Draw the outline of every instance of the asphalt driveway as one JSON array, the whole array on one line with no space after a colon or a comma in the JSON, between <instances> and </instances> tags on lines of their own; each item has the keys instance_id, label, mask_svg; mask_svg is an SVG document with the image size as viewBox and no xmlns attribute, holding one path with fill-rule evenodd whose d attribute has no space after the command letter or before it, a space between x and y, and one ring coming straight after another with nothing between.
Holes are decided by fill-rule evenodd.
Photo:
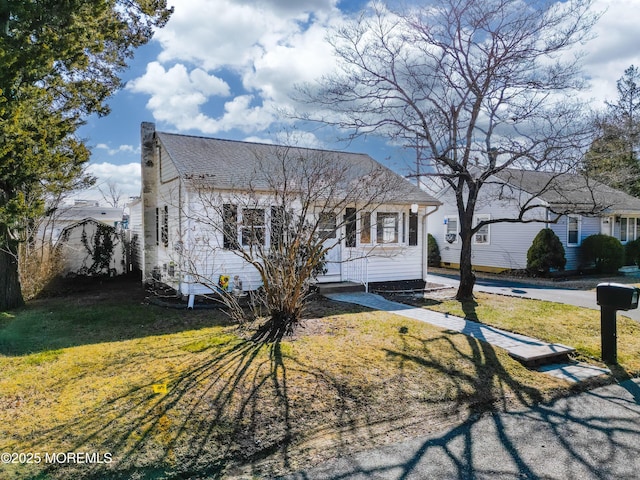
<instances>
[{"instance_id":1,"label":"asphalt driveway","mask_svg":"<svg viewBox=\"0 0 640 480\"><path fill-rule=\"evenodd\" d=\"M425 436L357 454L353 456L336 459L285 478L291 480L345 479L353 480L374 479L387 480L454 479L637 479L640 471L640 378L600 388L556 401L550 404L533 406L529 409L473 415L461 425Z\"/></svg>"},{"instance_id":2,"label":"asphalt driveway","mask_svg":"<svg viewBox=\"0 0 640 480\"><path fill-rule=\"evenodd\" d=\"M509 279L500 279L477 277L475 290L490 293L542 300L573 305L593 309L600 309L596 302L596 290L587 289L563 288L560 282L557 287L546 284L539 284ZM428 273L428 282L456 287L459 282L457 274L444 274L440 273L434 274ZM617 315L623 315L640 322L640 309L621 312ZM631 279L625 278L621 281L631 281L638 282L640 279Z\"/></svg>"}]
</instances>

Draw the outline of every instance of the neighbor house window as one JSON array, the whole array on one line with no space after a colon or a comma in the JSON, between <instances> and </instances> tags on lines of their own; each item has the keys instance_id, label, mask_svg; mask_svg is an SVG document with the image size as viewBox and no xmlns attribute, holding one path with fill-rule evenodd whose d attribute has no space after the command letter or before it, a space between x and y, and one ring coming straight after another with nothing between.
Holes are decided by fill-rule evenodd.
<instances>
[{"instance_id":1,"label":"neighbor house window","mask_svg":"<svg viewBox=\"0 0 640 480\"><path fill-rule=\"evenodd\" d=\"M640 228L640 218L631 218L621 217L620 220L620 241L623 242L632 241L639 237L638 236Z\"/></svg>"},{"instance_id":2,"label":"neighbor house window","mask_svg":"<svg viewBox=\"0 0 640 480\"><path fill-rule=\"evenodd\" d=\"M475 233L473 238L475 244L490 244L490 224L485 224ZM490 219L490 215L476 215L474 219L474 226L477 226L480 222L484 221L488 221Z\"/></svg>"},{"instance_id":3,"label":"neighbor house window","mask_svg":"<svg viewBox=\"0 0 640 480\"><path fill-rule=\"evenodd\" d=\"M418 246L418 213L409 212L409 236L408 240L409 246Z\"/></svg>"},{"instance_id":4,"label":"neighbor house window","mask_svg":"<svg viewBox=\"0 0 640 480\"><path fill-rule=\"evenodd\" d=\"M399 233L399 214L394 212L378 212L376 218L376 225L377 243L385 244L388 243L398 243Z\"/></svg>"},{"instance_id":5,"label":"neighbor house window","mask_svg":"<svg viewBox=\"0 0 640 480\"><path fill-rule=\"evenodd\" d=\"M567 246L575 246L579 245L580 233L580 217L575 215L569 215L567 221Z\"/></svg>"},{"instance_id":6,"label":"neighbor house window","mask_svg":"<svg viewBox=\"0 0 640 480\"><path fill-rule=\"evenodd\" d=\"M371 212L361 212L360 217L361 227L360 236L360 244L371 244Z\"/></svg>"},{"instance_id":7,"label":"neighbor house window","mask_svg":"<svg viewBox=\"0 0 640 480\"><path fill-rule=\"evenodd\" d=\"M242 246L259 245L264 245L265 241L265 210L256 208L244 208L242 211L242 228L241 232L242 236Z\"/></svg>"},{"instance_id":8,"label":"neighbor house window","mask_svg":"<svg viewBox=\"0 0 640 480\"><path fill-rule=\"evenodd\" d=\"M447 243L457 243L458 239L458 217L444 217L445 229L445 239Z\"/></svg>"}]
</instances>

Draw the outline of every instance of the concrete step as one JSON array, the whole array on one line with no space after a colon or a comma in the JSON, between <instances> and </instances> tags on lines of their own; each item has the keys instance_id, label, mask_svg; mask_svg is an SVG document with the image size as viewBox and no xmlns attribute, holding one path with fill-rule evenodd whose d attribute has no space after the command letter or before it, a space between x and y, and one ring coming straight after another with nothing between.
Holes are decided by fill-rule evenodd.
<instances>
[{"instance_id":1,"label":"concrete step","mask_svg":"<svg viewBox=\"0 0 640 480\"><path fill-rule=\"evenodd\" d=\"M539 371L570 382L575 383L603 375L608 375L612 372L608 369L599 367L583 363L575 362L570 363L545 365L537 369Z\"/></svg>"},{"instance_id":2,"label":"concrete step","mask_svg":"<svg viewBox=\"0 0 640 480\"><path fill-rule=\"evenodd\" d=\"M365 285L353 282L332 282L330 283L320 283L316 284L317 289L319 294L323 295L331 293L361 292L365 292Z\"/></svg>"},{"instance_id":3,"label":"concrete step","mask_svg":"<svg viewBox=\"0 0 640 480\"><path fill-rule=\"evenodd\" d=\"M521 345L514 347L508 349L509 355L518 360L526 366L531 367L537 366L549 363L557 363L568 358L568 355L576 351L574 348L560 344L546 344L542 345Z\"/></svg>"}]
</instances>

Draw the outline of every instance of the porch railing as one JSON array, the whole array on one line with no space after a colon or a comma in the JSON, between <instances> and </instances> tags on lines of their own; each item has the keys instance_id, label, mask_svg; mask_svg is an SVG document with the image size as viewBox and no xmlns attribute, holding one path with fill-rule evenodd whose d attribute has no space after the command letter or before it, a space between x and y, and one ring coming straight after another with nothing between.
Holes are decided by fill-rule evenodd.
<instances>
[{"instance_id":1,"label":"porch railing","mask_svg":"<svg viewBox=\"0 0 640 480\"><path fill-rule=\"evenodd\" d=\"M368 257L365 256L361 257L348 258L342 265L342 275L344 280L364 285L366 293L368 290Z\"/></svg>"}]
</instances>

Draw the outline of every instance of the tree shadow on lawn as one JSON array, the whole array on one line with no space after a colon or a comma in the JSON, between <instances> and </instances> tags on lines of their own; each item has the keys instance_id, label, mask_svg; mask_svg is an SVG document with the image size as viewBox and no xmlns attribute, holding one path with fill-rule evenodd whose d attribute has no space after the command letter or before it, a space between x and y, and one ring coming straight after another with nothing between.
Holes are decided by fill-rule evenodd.
<instances>
[{"instance_id":1,"label":"tree shadow on lawn","mask_svg":"<svg viewBox=\"0 0 640 480\"><path fill-rule=\"evenodd\" d=\"M314 416L314 408L327 409L345 424L349 424L348 393L343 390L341 382L317 367L303 364L288 355L286 342L257 342L233 337L224 346L217 343L199 345L200 339L179 346L193 354L172 369L176 372L165 377L166 393L154 393L154 382L139 385L94 406L88 403L80 415L49 428L42 425L34 425L29 437L3 447L32 451L113 453L113 463L105 465L41 465L40 478L98 478L102 479L157 478L218 478L232 465L250 465L272 457L286 469L290 466L289 447L305 435L304 416ZM296 384L294 398L289 393L289 373L291 369L304 378L304 385ZM326 392L318 396L318 406L313 405L313 388ZM142 370L145 358L130 358L134 369L138 361ZM66 407L53 400L52 419L56 417L55 409ZM332 315L344 311L340 306L329 310ZM325 397L331 400L332 405L322 406ZM346 311L361 311L347 306ZM309 385L306 393L299 390ZM315 313L323 311L316 306Z\"/></svg>"},{"instance_id":2,"label":"tree shadow on lawn","mask_svg":"<svg viewBox=\"0 0 640 480\"><path fill-rule=\"evenodd\" d=\"M584 392L579 396L561 396L549 402L542 402L539 392L518 382L503 368L492 346L467 336L472 353L468 355L451 342L451 347L477 367L475 373L463 373L444 366L429 350L434 339L412 338L424 344L423 355L408 355L403 351L388 351L389 359L403 365L414 364L436 369L454 379L458 387L473 386L473 391L467 393L478 402L471 402L467 419L437 433L343 458L281 478L285 480L296 480L368 478L376 479L441 478L473 479L478 478L523 478L528 479L551 478L637 478L640 426L637 421L640 410L640 388L637 382L628 380L620 384L630 395L622 394L612 386ZM508 408L507 390L515 393L519 404L517 408ZM620 406L613 415L606 410L611 406Z\"/></svg>"},{"instance_id":3,"label":"tree shadow on lawn","mask_svg":"<svg viewBox=\"0 0 640 480\"><path fill-rule=\"evenodd\" d=\"M80 415L51 427L35 425L28 438L20 441L20 448L33 451L111 452L115 461L106 465L42 465L41 478L129 479L182 478L234 478L239 471L270 477L277 472L294 470L302 466L306 449L324 450L314 461L354 450L354 438L363 447L380 442L399 425L409 428L423 428L424 416L410 417L402 405L369 405L367 395L371 388L381 388L385 385L366 385L360 390L325 365L291 353L289 342L260 343L234 340L227 344L196 349L166 378L167 393L154 393L152 382L135 386L94 407L88 406ZM388 380L397 384L403 398L416 394L407 390L406 381L412 374L406 365L435 371L447 378L455 392L453 409L466 410L471 426L479 414L501 404L505 409L513 392L522 405L533 406L542 399L538 391L515 380L504 367L490 345L472 338L444 333L425 339L399 332L395 338L398 348L387 348L384 352L389 362L396 364L400 373ZM473 478L474 463L470 453L476 441L469 427L455 427L435 443L428 443L407 462L395 466L407 474L415 471L424 455L433 448L448 449L461 439L469 458L451 455L462 477ZM432 345L435 341L448 343L454 357L445 362L433 353ZM512 460L522 467L525 474L535 471L513 447ZM422 344L419 353L407 347L408 340ZM421 401L421 412L437 410ZM459 363L472 364L472 370L460 368ZM372 474L385 475L387 470L383 469ZM453 338L467 338L462 343ZM502 444L510 445L508 436ZM467 341L469 349L461 348Z\"/></svg>"},{"instance_id":4,"label":"tree shadow on lawn","mask_svg":"<svg viewBox=\"0 0 640 480\"><path fill-rule=\"evenodd\" d=\"M636 440L640 437L640 385L632 380L619 383L629 394L611 386L589 391L589 383L563 389L550 401L546 401L536 388L522 384L506 370L492 345L465 335L470 353L453 342L451 336L436 338L421 338L407 334L409 329L403 329L403 349L387 351L388 358L404 368L410 364L437 370L454 382L460 407L468 405L467 418L450 428L443 428L441 432L331 462L281 478L287 480L370 478L406 479L411 478L523 478L528 479L551 478L636 478L640 449ZM445 340L461 361L465 360L474 366L474 371L463 371L441 361L431 347L434 342ZM474 302L464 302L463 307L467 318L477 319ZM408 341L421 342L422 352L409 354ZM630 378L621 366L610 366L616 378ZM571 390L583 393L579 396L566 396ZM614 406L621 407L612 414L607 409Z\"/></svg>"},{"instance_id":5,"label":"tree shadow on lawn","mask_svg":"<svg viewBox=\"0 0 640 480\"><path fill-rule=\"evenodd\" d=\"M102 479L157 478L218 478L232 461L245 460L270 454L282 448L286 457L286 446L292 437L287 388L287 374L279 343L265 344L243 341L208 355L206 351L194 353L198 358L166 381L166 393L154 393L153 383L138 386L89 410L74 419L47 429L36 430L33 441L26 447L40 452L44 444L55 451L113 453L113 462L108 465L49 465L41 474L45 478L96 478ZM266 445L261 445L259 436L265 433L257 430L262 419L261 399L268 395L272 399L268 413L275 416L271 422L278 430Z\"/></svg>"}]
</instances>

